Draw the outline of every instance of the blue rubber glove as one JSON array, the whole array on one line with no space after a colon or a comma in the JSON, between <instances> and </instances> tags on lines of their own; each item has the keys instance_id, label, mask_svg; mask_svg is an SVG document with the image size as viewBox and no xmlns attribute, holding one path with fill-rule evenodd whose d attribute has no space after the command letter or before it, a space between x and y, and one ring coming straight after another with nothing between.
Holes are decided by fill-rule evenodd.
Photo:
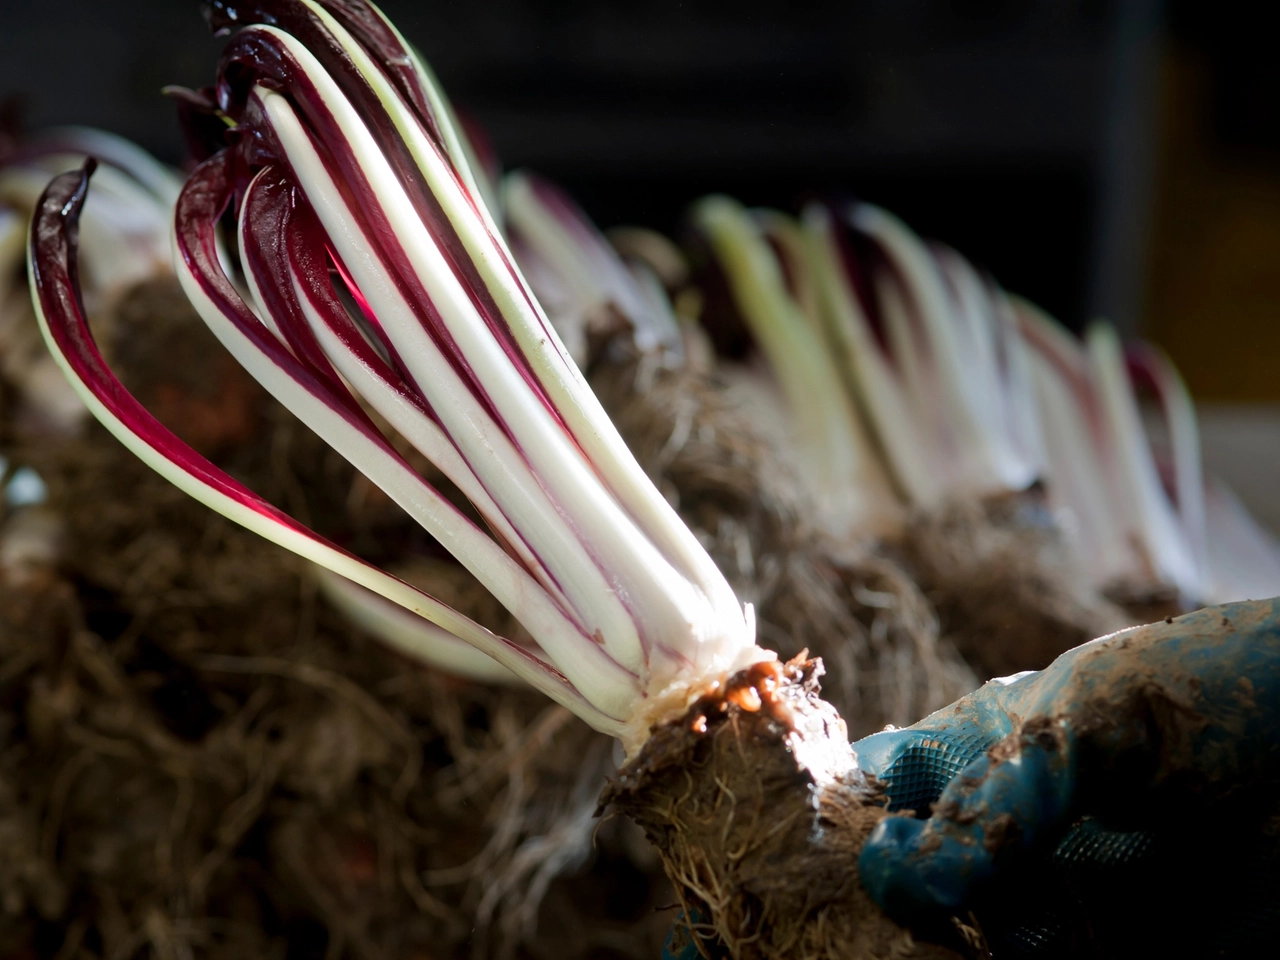
<instances>
[{"instance_id":1,"label":"blue rubber glove","mask_svg":"<svg viewBox=\"0 0 1280 960\"><path fill-rule=\"evenodd\" d=\"M1280 603L1280 599L1216 607L1102 638L1065 653L1045 670L989 682L973 694L907 728L875 734L854 744L863 767L885 782L893 810L933 813L923 820L907 814L886 818L871 835L858 863L862 883L891 916L910 926L970 909L993 882L1053 853L1063 840L1124 856L1139 849L1164 827L1209 822L1208 840L1227 852L1243 849L1277 807L1274 799L1280 778ZM1248 822L1253 834L1231 828Z\"/></svg>"}]
</instances>

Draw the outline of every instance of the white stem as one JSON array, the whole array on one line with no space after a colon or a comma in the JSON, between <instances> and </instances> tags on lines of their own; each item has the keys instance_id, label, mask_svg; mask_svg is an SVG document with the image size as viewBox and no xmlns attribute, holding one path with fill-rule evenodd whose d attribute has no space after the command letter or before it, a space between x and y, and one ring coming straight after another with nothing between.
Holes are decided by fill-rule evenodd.
<instances>
[{"instance_id":1,"label":"white stem","mask_svg":"<svg viewBox=\"0 0 1280 960\"><path fill-rule=\"evenodd\" d=\"M1207 535L1206 528L1205 481L1201 460L1199 427L1194 404L1185 383L1175 367L1163 352L1150 345L1142 345L1147 370L1156 382L1158 398L1168 431L1173 463L1173 478L1177 513L1200 578L1207 577Z\"/></svg>"},{"instance_id":2,"label":"white stem","mask_svg":"<svg viewBox=\"0 0 1280 960\"><path fill-rule=\"evenodd\" d=\"M1113 443L1082 344L1050 318L1025 301L1013 299L1024 336L1030 348L1030 364L1036 388L1041 432L1045 443L1049 497L1080 560L1080 569L1095 586L1104 587L1121 580L1151 576L1136 548L1124 509L1121 487L1114 460Z\"/></svg>"},{"instance_id":3,"label":"white stem","mask_svg":"<svg viewBox=\"0 0 1280 960\"><path fill-rule=\"evenodd\" d=\"M982 418L980 394L988 387L978 384L967 363L959 325L953 318L953 305L938 264L920 240L897 218L880 209L864 204L852 211L853 226L878 240L905 282L900 304L885 312L891 316L899 310L909 312L912 321L919 324L918 358L894 352L906 370L909 385L919 369L920 391L933 397L924 401L934 407L934 417L941 429L936 441L945 444L958 473L953 486L955 494L970 491L981 494L1021 488L1032 480L1021 470L1008 470L988 423Z\"/></svg>"},{"instance_id":4,"label":"white stem","mask_svg":"<svg viewBox=\"0 0 1280 960\"><path fill-rule=\"evenodd\" d=\"M912 398L906 392L903 376L882 349L852 287L839 258L834 222L826 209L814 204L805 211L804 220L825 328L847 387L867 411L896 479L912 503L927 507L936 506L946 496L945 473L941 470Z\"/></svg>"},{"instance_id":5,"label":"white stem","mask_svg":"<svg viewBox=\"0 0 1280 960\"><path fill-rule=\"evenodd\" d=\"M484 683L507 685L523 685L522 681L508 669L475 647L425 619L338 574L313 564L310 568L325 597L357 627L364 630L417 660L456 676Z\"/></svg>"},{"instance_id":6,"label":"white stem","mask_svg":"<svg viewBox=\"0 0 1280 960\"><path fill-rule=\"evenodd\" d=\"M1123 482L1124 503L1132 524L1157 575L1176 587L1187 601L1198 602L1204 593L1204 585L1189 544L1164 490L1143 429L1132 387L1128 377L1118 336L1109 324L1097 323L1090 327L1086 338L1087 350L1115 448L1117 463Z\"/></svg>"},{"instance_id":7,"label":"white stem","mask_svg":"<svg viewBox=\"0 0 1280 960\"><path fill-rule=\"evenodd\" d=\"M790 297L778 262L747 210L725 196L711 196L696 204L692 217L708 239L733 290L735 302L783 391L805 461L803 472L824 522L840 537L885 535L898 530L903 513L869 438L814 323L804 317L798 304Z\"/></svg>"},{"instance_id":8,"label":"white stem","mask_svg":"<svg viewBox=\"0 0 1280 960\"><path fill-rule=\"evenodd\" d=\"M330 29L348 51L362 74L374 88L409 147L431 191L437 197L536 376L579 448L635 522L667 559L702 592L714 610L714 619L742 643L744 622L742 607L704 549L639 467L521 277L510 251L487 211L470 201L478 192L468 194L374 64L340 26L325 17ZM428 95L445 104L423 63L407 44L418 72L428 79ZM314 79L325 81L323 74L309 67ZM441 116L450 114L445 105Z\"/></svg>"}]
</instances>

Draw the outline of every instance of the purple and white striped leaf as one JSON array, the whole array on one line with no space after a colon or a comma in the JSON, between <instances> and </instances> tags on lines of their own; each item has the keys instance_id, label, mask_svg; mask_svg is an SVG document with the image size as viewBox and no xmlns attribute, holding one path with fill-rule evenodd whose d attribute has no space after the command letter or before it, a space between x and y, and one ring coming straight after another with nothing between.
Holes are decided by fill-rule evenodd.
<instances>
[{"instance_id":1,"label":"purple and white striped leaf","mask_svg":"<svg viewBox=\"0 0 1280 960\"><path fill-rule=\"evenodd\" d=\"M1204 574L1200 560L1193 551L1190 540L1165 489L1143 426L1132 382L1129 377L1119 336L1109 324L1096 323L1087 330L1086 349L1101 405L1107 420L1119 474L1122 515L1128 519L1159 580L1176 587L1186 603L1199 603L1205 594Z\"/></svg>"},{"instance_id":2,"label":"purple and white striped leaf","mask_svg":"<svg viewBox=\"0 0 1280 960\"><path fill-rule=\"evenodd\" d=\"M1152 366L1165 390L1163 399L1181 467L1176 482L1182 482L1190 525L1179 514L1162 482L1154 453L1142 424L1133 385L1117 335L1111 327L1097 323L1083 344L1029 304L1018 302L1018 314L1025 339L1031 348L1047 455L1046 483L1050 499L1061 515L1084 572L1101 588L1115 584L1175 587L1186 602L1203 602L1207 594L1203 555L1195 545L1203 530L1203 483L1199 476L1199 450L1189 398L1178 394L1168 369Z\"/></svg>"},{"instance_id":3,"label":"purple and white striped leaf","mask_svg":"<svg viewBox=\"0 0 1280 960\"><path fill-rule=\"evenodd\" d=\"M191 458L148 427L103 367L68 359L64 367L90 397L105 391L117 407L97 401L94 410L153 466L234 518L441 625L604 729L641 741L651 723L730 671L768 655L754 646L754 626L711 560L635 463L541 311L482 201L446 105L416 57L374 8L361 0L257 0L246 5L212 5L216 24L253 22L230 38L215 87L219 110L235 123L228 146L194 171L178 200L174 244L178 277L197 311L237 360L277 398L412 515L517 617L538 645L529 651L486 633L429 598L319 541ZM75 357L74 270L57 275L57 229L32 242L50 340L65 357ZM363 400L470 496L493 535L477 527L411 469L364 412ZM217 223L228 204L234 206L249 302L226 275L217 248Z\"/></svg>"},{"instance_id":4,"label":"purple and white striped leaf","mask_svg":"<svg viewBox=\"0 0 1280 960\"><path fill-rule=\"evenodd\" d=\"M574 710L598 728L616 732L622 725L591 706L562 675L532 652L497 636L438 601L326 541L286 515L206 460L166 429L130 395L105 365L89 330L79 292L77 257L77 226L93 166L91 161L83 172L62 174L49 185L37 208L31 227L29 270L37 316L51 352L94 416L144 462L196 499L256 533L404 607L492 657L527 682ZM197 189L183 192L201 194L220 212L217 191L201 191L207 181L196 178ZM216 254L208 237L200 256L216 263ZM215 295L239 296L231 289L215 290ZM256 339L247 330L244 339Z\"/></svg>"},{"instance_id":5,"label":"purple and white striped leaf","mask_svg":"<svg viewBox=\"0 0 1280 960\"><path fill-rule=\"evenodd\" d=\"M94 318L105 318L122 295L140 282L171 274L169 235L174 201L181 186L181 178L137 146L112 134L88 128L64 127L41 132L21 142L0 167L0 373L19 397L17 416L27 432L69 434L79 429L87 415L83 405L44 349L20 267L24 260L29 219L44 189L53 175L79 168L91 152L102 162L94 196L82 219L83 252L81 270L87 304Z\"/></svg>"}]
</instances>

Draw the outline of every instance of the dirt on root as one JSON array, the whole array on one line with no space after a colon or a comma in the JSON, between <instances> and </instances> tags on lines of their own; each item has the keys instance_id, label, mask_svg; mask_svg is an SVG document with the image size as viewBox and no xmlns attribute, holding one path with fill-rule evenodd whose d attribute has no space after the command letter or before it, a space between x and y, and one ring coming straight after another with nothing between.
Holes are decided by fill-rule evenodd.
<instances>
[{"instance_id":1,"label":"dirt on root","mask_svg":"<svg viewBox=\"0 0 1280 960\"><path fill-rule=\"evenodd\" d=\"M956 958L969 953L962 940L945 945L920 941L879 911L851 868L872 828L886 815L884 796L857 768L842 720L819 696L820 663L798 658L786 664L764 663L738 674L721 689L695 703L683 717L655 729L640 754L612 779L601 803L639 822L660 853L687 916L699 918L695 926L704 954L743 960L876 960L886 958Z\"/></svg>"},{"instance_id":2,"label":"dirt on root","mask_svg":"<svg viewBox=\"0 0 1280 960\"><path fill-rule=\"evenodd\" d=\"M1075 565L1048 508L1042 490L1036 489L979 501L950 503L938 510L913 516L901 541L888 547L920 587L939 616L942 632L983 679L1043 668L1069 648L1143 620L1091 589Z\"/></svg>"},{"instance_id":3,"label":"dirt on root","mask_svg":"<svg viewBox=\"0 0 1280 960\"><path fill-rule=\"evenodd\" d=\"M29 947L36 956L241 956L409 957L524 952L643 954L656 950L663 921L651 912L663 897L650 876L633 864L624 830L602 830L589 874L556 882L591 861L591 815L602 778L612 767L610 743L537 695L464 683L407 664L353 631L317 600L313 584L296 560L168 492L103 437L79 446L99 449L101 460L75 480L122 483L116 498L73 482L53 495L56 504L74 490L96 506L62 523L62 564L52 570L29 561L3 584L0 630L0 836L12 836L0 874L0 951ZM29 533L35 513L8 517L2 537L6 549ZM542 893L548 889L543 925L532 931ZM573 949L558 938L564 929L579 931Z\"/></svg>"}]
</instances>

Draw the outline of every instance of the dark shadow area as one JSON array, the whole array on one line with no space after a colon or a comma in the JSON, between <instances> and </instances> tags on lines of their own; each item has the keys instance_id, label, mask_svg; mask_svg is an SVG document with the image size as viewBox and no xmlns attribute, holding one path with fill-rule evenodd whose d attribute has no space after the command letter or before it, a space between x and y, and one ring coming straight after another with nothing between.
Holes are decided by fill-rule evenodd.
<instances>
[{"instance_id":1,"label":"dark shadow area","mask_svg":"<svg viewBox=\"0 0 1280 960\"><path fill-rule=\"evenodd\" d=\"M1133 108L1114 88L1129 81L1115 65L1137 60L1156 34L1158 4L1076 0L1068 3L977 0L901 4L843 3L684 2L627 6L590 0L504 0L485 4L388 0L381 6L426 55L457 105L485 129L507 167L530 166L563 183L603 227L628 221L674 231L687 203L709 190L733 192L749 202L787 206L814 194L854 194L887 205L922 232L954 245L1015 289L1075 326L1111 302L1128 303L1107 292L1119 282L1098 263L1143 221L1113 168L1143 162L1143 150L1116 149L1114 110ZM29 128L72 122L102 126L129 137L171 162L179 159L180 142L171 107L157 92L164 83L198 86L212 78L219 42L209 37L193 0L72 0L44 5L0 1L0 95L20 98ZM1119 123L1126 136L1142 144L1142 123Z\"/></svg>"}]
</instances>

